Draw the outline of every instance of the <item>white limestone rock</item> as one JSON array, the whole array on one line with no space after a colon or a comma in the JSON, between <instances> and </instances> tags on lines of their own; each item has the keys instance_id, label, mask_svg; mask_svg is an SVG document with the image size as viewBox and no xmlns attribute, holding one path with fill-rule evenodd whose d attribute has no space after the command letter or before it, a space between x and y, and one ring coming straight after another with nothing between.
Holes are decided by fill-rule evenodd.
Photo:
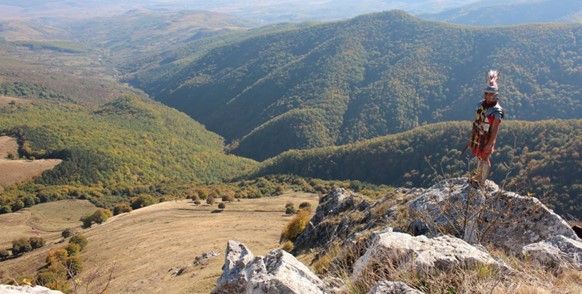
<instances>
[{"instance_id":1,"label":"white limestone rock","mask_svg":"<svg viewBox=\"0 0 582 294\"><path fill-rule=\"evenodd\" d=\"M5 294L20 294L24 293L35 294L64 294L61 292L56 290L52 290L48 288L40 286L18 286L4 285L0 285L0 293Z\"/></svg>"},{"instance_id":2,"label":"white limestone rock","mask_svg":"<svg viewBox=\"0 0 582 294\"><path fill-rule=\"evenodd\" d=\"M522 251L523 255L533 259L543 266L551 268L568 267L573 267L582 271L582 242L563 236L556 236L547 240L525 246Z\"/></svg>"},{"instance_id":3,"label":"white limestone rock","mask_svg":"<svg viewBox=\"0 0 582 294\"><path fill-rule=\"evenodd\" d=\"M378 281L375 285L367 294L424 294L424 292L414 289L402 282L382 281Z\"/></svg>"},{"instance_id":4,"label":"white limestone rock","mask_svg":"<svg viewBox=\"0 0 582 294\"><path fill-rule=\"evenodd\" d=\"M495 267L510 272L514 270L502 262L495 259L486 252L471 245L460 239L450 236L442 236L429 239L425 236L420 236L414 237L408 234L388 231L379 233L375 235L371 245L367 250L365 254L356 261L351 279L356 281L368 266L375 263L382 263L391 264L397 267L412 267L421 272L429 273L435 270L447 270L455 268L472 268L478 265L486 265Z\"/></svg>"}]
</instances>

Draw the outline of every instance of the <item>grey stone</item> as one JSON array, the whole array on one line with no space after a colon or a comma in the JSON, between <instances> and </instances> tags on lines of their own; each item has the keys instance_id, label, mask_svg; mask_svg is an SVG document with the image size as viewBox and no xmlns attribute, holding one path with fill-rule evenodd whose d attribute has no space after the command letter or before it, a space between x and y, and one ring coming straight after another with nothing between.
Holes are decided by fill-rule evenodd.
<instances>
[{"instance_id":1,"label":"grey stone","mask_svg":"<svg viewBox=\"0 0 582 294\"><path fill-rule=\"evenodd\" d=\"M531 244L524 247L522 253L524 256L528 256L542 265L550 268L569 267L573 267L582 270L582 242L563 236L556 236L541 242Z\"/></svg>"},{"instance_id":2,"label":"grey stone","mask_svg":"<svg viewBox=\"0 0 582 294\"><path fill-rule=\"evenodd\" d=\"M299 294L320 293L325 293L325 284L303 264L290 254L280 249L271 251L266 257L255 257L250 263L248 257L253 255L244 244L233 241L229 241L228 248L232 248L231 244L238 245L233 248L245 248L246 254L231 254L228 249L223 268L223 274L219 279L216 287L211 293L230 293L234 294L245 293L261 294L274 293L295 293ZM238 255L242 259L239 263L236 259Z\"/></svg>"},{"instance_id":3,"label":"grey stone","mask_svg":"<svg viewBox=\"0 0 582 294\"><path fill-rule=\"evenodd\" d=\"M0 293L5 294L19 294L23 293L38 294L64 294L61 292L56 290L52 290L48 288L40 286L18 286L4 285L0 285Z\"/></svg>"},{"instance_id":4,"label":"grey stone","mask_svg":"<svg viewBox=\"0 0 582 294\"><path fill-rule=\"evenodd\" d=\"M502 191L493 181L486 181L486 185L482 188L473 187L464 177L442 181L428 189L409 204L409 213L414 220L412 225L414 229L429 236L436 236L442 234L448 234L462 238L471 243L478 243L489 242L517 253L521 252L523 246L542 241L557 235L562 235L575 240L580 240L567 223L559 216L545 206L535 197L522 196L512 192Z\"/></svg>"},{"instance_id":5,"label":"grey stone","mask_svg":"<svg viewBox=\"0 0 582 294\"><path fill-rule=\"evenodd\" d=\"M420 272L430 273L436 270L447 270L455 268L472 268L478 265L486 265L510 272L514 271L504 263L495 259L486 252L469 244L462 240L451 236L441 236L433 238L428 238L425 236L419 236L415 237L404 233L392 232L389 231L375 234L372 244L367 250L365 254L357 260L353 270L352 280L357 280L367 267L379 261L384 264L407 268L413 267Z\"/></svg>"},{"instance_id":6,"label":"grey stone","mask_svg":"<svg viewBox=\"0 0 582 294\"><path fill-rule=\"evenodd\" d=\"M425 293L410 287L406 284L402 282L382 281L378 281L375 285L367 294L423 294Z\"/></svg>"},{"instance_id":7,"label":"grey stone","mask_svg":"<svg viewBox=\"0 0 582 294\"><path fill-rule=\"evenodd\" d=\"M216 289L220 289L222 291L216 293L242 293L245 291L248 280L245 269L254 259L254 256L247 246L237 241L228 240L225 255L225 262L222 269L223 273L219 279L218 278Z\"/></svg>"}]
</instances>

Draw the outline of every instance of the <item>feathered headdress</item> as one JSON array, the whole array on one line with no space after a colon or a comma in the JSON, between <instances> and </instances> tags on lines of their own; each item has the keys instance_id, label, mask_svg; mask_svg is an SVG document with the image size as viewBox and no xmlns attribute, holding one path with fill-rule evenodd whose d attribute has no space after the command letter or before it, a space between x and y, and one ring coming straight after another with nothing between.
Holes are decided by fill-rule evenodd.
<instances>
[{"instance_id":1,"label":"feathered headdress","mask_svg":"<svg viewBox=\"0 0 582 294\"><path fill-rule=\"evenodd\" d=\"M501 73L497 70L488 70L490 71L486 73L486 79L485 81L487 85L485 89L486 94L487 93L492 93L497 94L498 90L498 87L497 80L500 74Z\"/></svg>"}]
</instances>

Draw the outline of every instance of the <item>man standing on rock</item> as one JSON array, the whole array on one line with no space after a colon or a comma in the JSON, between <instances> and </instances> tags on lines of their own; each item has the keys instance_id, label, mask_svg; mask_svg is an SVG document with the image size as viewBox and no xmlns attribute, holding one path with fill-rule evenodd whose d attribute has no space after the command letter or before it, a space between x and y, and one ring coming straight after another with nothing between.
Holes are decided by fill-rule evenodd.
<instances>
[{"instance_id":1,"label":"man standing on rock","mask_svg":"<svg viewBox=\"0 0 582 294\"><path fill-rule=\"evenodd\" d=\"M476 117L472 127L472 135L470 140L468 146L477 157L478 163L477 167L472 176L471 180L483 185L488 176L491 165L489 158L493 152L501 120L504 116L504 112L498 101L498 90L497 79L499 76L499 71L495 70L490 70L486 76L487 87L484 90L484 99L478 105L476 112Z\"/></svg>"}]
</instances>

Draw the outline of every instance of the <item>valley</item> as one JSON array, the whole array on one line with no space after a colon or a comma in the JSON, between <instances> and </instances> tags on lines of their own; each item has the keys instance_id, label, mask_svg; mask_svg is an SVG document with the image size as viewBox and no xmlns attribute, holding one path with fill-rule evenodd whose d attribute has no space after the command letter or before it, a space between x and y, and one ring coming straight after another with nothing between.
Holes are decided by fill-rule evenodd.
<instances>
[{"instance_id":1,"label":"valley","mask_svg":"<svg viewBox=\"0 0 582 294\"><path fill-rule=\"evenodd\" d=\"M441 1L408 1L415 13L457 8L419 17L408 10L382 11L368 2L350 6L350 1L326 1L290 8L281 4L262 8L236 1L220 1L204 8L223 6L221 11L189 10L170 1L123 1L87 1L71 9L58 0L17 4L0 0L0 252L0 284L35 283L50 251L68 245L61 233L67 228L88 238L88 246L79 254L83 270L77 278L61 277L69 286L80 280L87 293L98 293L106 287L108 293L210 293L221 274L227 240L244 242L257 255L264 255L274 249L284 247L321 276L333 269L333 262L355 262L343 245L370 241L371 229L389 224L402 231L414 232L405 206L429 186L456 178L463 186L474 162L470 152L462 152L469 136L475 106L483 96L483 73L490 68L500 69L500 102L506 112L493 156L490 178L502 188L542 203L573 225L582 217L581 148L582 140L582 24L575 20L578 2L562 0L573 11L553 10L539 24L516 18L517 26L461 25L463 12L492 12L505 2ZM300 239L321 238L321 233L282 242L281 233L293 218L306 213L295 208L307 202L309 218L315 214L319 200L331 190L356 192L358 197L335 199L340 208L320 212L333 215L321 223L325 233L354 234L319 247L304 244ZM490 288L477 293L494 293L497 274L487 267L446 277L407 274L416 287L432 294L465 290L469 281L479 281ZM582 282L577 272L540 271L531 275L551 280L558 289L576 289ZM17 257L10 253L14 239L42 237L46 245ZM510 4L507 14L496 14L498 24L510 21L515 10L544 11L545 2ZM522 294L553 287L516 279L503 286ZM366 293L372 285L351 285L343 272L332 278L344 287L341 293ZM110 218L82 229L82 220L99 209ZM493 251L513 265L529 267L515 257ZM375 12L344 17L361 9ZM314 224L306 220L298 233ZM320 12L338 4L335 11Z\"/></svg>"}]
</instances>

